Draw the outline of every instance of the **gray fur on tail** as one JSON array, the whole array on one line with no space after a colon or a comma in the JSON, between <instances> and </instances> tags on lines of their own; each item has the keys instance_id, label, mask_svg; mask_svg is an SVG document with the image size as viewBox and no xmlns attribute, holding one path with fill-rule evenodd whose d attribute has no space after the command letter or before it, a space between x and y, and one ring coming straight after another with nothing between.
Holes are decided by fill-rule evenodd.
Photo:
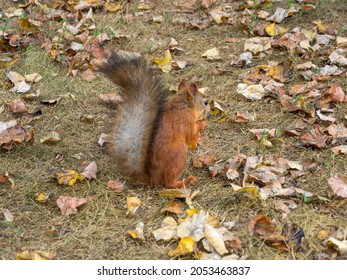
<instances>
[{"instance_id":1,"label":"gray fur on tail","mask_svg":"<svg viewBox=\"0 0 347 280\"><path fill-rule=\"evenodd\" d=\"M111 138L111 152L116 161L117 167L124 175L142 180L147 171L146 165L159 124L164 109L168 94L163 85L161 80L142 58L115 53L110 54L107 60L99 69L116 84L122 88L121 95L124 100L117 109L115 118L112 122L113 126Z\"/></svg>"}]
</instances>

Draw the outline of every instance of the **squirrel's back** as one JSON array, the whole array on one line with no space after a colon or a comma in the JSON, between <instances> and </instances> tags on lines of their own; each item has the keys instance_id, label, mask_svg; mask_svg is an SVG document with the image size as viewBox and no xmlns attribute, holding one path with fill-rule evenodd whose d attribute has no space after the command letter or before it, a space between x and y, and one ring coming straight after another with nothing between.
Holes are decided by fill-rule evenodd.
<instances>
[{"instance_id":1,"label":"squirrel's back","mask_svg":"<svg viewBox=\"0 0 347 280\"><path fill-rule=\"evenodd\" d=\"M136 179L143 182L149 179L144 177L146 168L146 161L150 152L166 105L168 94L161 80L142 58L132 55L124 55L115 52L109 55L107 59L99 68L109 79L122 88L121 94L123 101L117 109L111 134L111 153L117 164L117 168L125 175Z\"/></svg>"}]
</instances>

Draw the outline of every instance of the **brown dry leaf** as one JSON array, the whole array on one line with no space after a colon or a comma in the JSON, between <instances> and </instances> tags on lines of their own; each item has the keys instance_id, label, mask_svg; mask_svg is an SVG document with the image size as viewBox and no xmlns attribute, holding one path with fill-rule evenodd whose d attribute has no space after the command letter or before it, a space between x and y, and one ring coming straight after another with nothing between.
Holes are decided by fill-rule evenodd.
<instances>
[{"instance_id":1,"label":"brown dry leaf","mask_svg":"<svg viewBox=\"0 0 347 280\"><path fill-rule=\"evenodd\" d=\"M99 97L104 104L116 105L123 101L122 97L119 94L115 93L110 93L108 94L100 94Z\"/></svg>"},{"instance_id":2,"label":"brown dry leaf","mask_svg":"<svg viewBox=\"0 0 347 280\"><path fill-rule=\"evenodd\" d=\"M334 102L339 103L343 102L347 102L347 97L343 90L339 84L337 84L329 88L329 89L324 95L332 99Z\"/></svg>"},{"instance_id":3,"label":"brown dry leaf","mask_svg":"<svg viewBox=\"0 0 347 280\"><path fill-rule=\"evenodd\" d=\"M51 253L43 251L35 251L31 252L27 251L22 251L24 252L18 253L16 255L16 260L51 260L56 256L52 253Z\"/></svg>"},{"instance_id":4,"label":"brown dry leaf","mask_svg":"<svg viewBox=\"0 0 347 280\"><path fill-rule=\"evenodd\" d=\"M57 204L58 206L61 210L61 215L70 215L75 214L78 212L77 207L78 207L86 203L87 201L87 199L85 198L81 198L65 196L59 196L59 197L57 200Z\"/></svg>"},{"instance_id":5,"label":"brown dry leaf","mask_svg":"<svg viewBox=\"0 0 347 280\"><path fill-rule=\"evenodd\" d=\"M347 134L347 127L345 127L345 125L341 123L342 124L332 124L325 129L324 132L326 132L328 135L336 137L337 136L343 136Z\"/></svg>"},{"instance_id":6,"label":"brown dry leaf","mask_svg":"<svg viewBox=\"0 0 347 280\"><path fill-rule=\"evenodd\" d=\"M73 170L68 170L65 172L60 172L58 171L54 172L55 178L56 179L58 184L62 185L66 185L71 186L76 183L77 179L78 180L80 181L84 179L84 176Z\"/></svg>"},{"instance_id":7,"label":"brown dry leaf","mask_svg":"<svg viewBox=\"0 0 347 280\"><path fill-rule=\"evenodd\" d=\"M213 155L203 156L195 155L192 160L193 162L193 167L198 168L202 168L202 167L214 165L216 163L216 159Z\"/></svg>"},{"instance_id":8,"label":"brown dry leaf","mask_svg":"<svg viewBox=\"0 0 347 280\"><path fill-rule=\"evenodd\" d=\"M341 145L331 148L332 152L336 154L347 154L347 145Z\"/></svg>"},{"instance_id":9,"label":"brown dry leaf","mask_svg":"<svg viewBox=\"0 0 347 280\"><path fill-rule=\"evenodd\" d=\"M347 196L347 176L342 176L335 174L328 179L328 182L330 186L334 193L335 194L341 197L346 198Z\"/></svg>"},{"instance_id":10,"label":"brown dry leaf","mask_svg":"<svg viewBox=\"0 0 347 280\"><path fill-rule=\"evenodd\" d=\"M230 119L230 121L238 123L248 123L252 121L255 121L256 117L254 113L250 113L246 111L245 113L240 113L236 112Z\"/></svg>"},{"instance_id":11,"label":"brown dry leaf","mask_svg":"<svg viewBox=\"0 0 347 280\"><path fill-rule=\"evenodd\" d=\"M277 228L275 224L271 222L270 218L264 215L259 215L255 217L254 217L252 221L249 223L248 230L251 235L256 234L262 237L270 236L271 235L277 231Z\"/></svg>"},{"instance_id":12,"label":"brown dry leaf","mask_svg":"<svg viewBox=\"0 0 347 280\"><path fill-rule=\"evenodd\" d=\"M300 136L300 139L303 144L309 146L314 146L318 148L325 148L326 146L326 142L328 138L324 133L323 135L322 128L319 126L317 126L313 129L312 129L309 131Z\"/></svg>"},{"instance_id":13,"label":"brown dry leaf","mask_svg":"<svg viewBox=\"0 0 347 280\"><path fill-rule=\"evenodd\" d=\"M8 150L12 149L15 145L21 143L25 142L29 142L29 143L33 142L34 136L34 132L28 132L21 124L17 124L17 122L9 121L11 122L4 123L0 123L0 148L2 148Z\"/></svg>"},{"instance_id":14,"label":"brown dry leaf","mask_svg":"<svg viewBox=\"0 0 347 280\"><path fill-rule=\"evenodd\" d=\"M9 108L12 113L17 114L23 114L27 112L27 109L25 103L19 99L15 99L9 104Z\"/></svg>"},{"instance_id":15,"label":"brown dry leaf","mask_svg":"<svg viewBox=\"0 0 347 280\"><path fill-rule=\"evenodd\" d=\"M132 238L137 239L144 241L145 239L143 231L144 229L144 224L143 222L139 222L136 226L135 230L128 230L128 234L130 234Z\"/></svg>"},{"instance_id":16,"label":"brown dry leaf","mask_svg":"<svg viewBox=\"0 0 347 280\"><path fill-rule=\"evenodd\" d=\"M3 52L0 51L0 68L4 68L9 67L15 64L19 59L20 58L18 54L9 51ZM1 51L1 46L0 49Z\"/></svg>"},{"instance_id":17,"label":"brown dry leaf","mask_svg":"<svg viewBox=\"0 0 347 280\"><path fill-rule=\"evenodd\" d=\"M161 213L169 212L170 213L181 214L183 212L184 208L184 204L181 202L173 200L170 200L166 205L166 206L161 209Z\"/></svg>"},{"instance_id":18,"label":"brown dry leaf","mask_svg":"<svg viewBox=\"0 0 347 280\"><path fill-rule=\"evenodd\" d=\"M40 74L36 73L31 73L33 74L29 74L25 75L25 80L28 82L32 82L36 83L40 81L43 77Z\"/></svg>"},{"instance_id":19,"label":"brown dry leaf","mask_svg":"<svg viewBox=\"0 0 347 280\"><path fill-rule=\"evenodd\" d=\"M295 224L285 224L282 230L281 236L280 234L271 235L264 238L265 239L265 243L270 246L284 251L293 251L291 250L297 251L301 246L304 235L303 229L299 226Z\"/></svg>"},{"instance_id":20,"label":"brown dry leaf","mask_svg":"<svg viewBox=\"0 0 347 280\"><path fill-rule=\"evenodd\" d=\"M281 23L287 16L288 18L289 12L289 11L285 9L278 7L277 6L275 13L266 19L269 21L272 21L277 23Z\"/></svg>"},{"instance_id":21,"label":"brown dry leaf","mask_svg":"<svg viewBox=\"0 0 347 280\"><path fill-rule=\"evenodd\" d=\"M134 215L139 208L141 204L141 202L139 198L135 197L127 197L126 201L127 203L127 210L128 208L126 215Z\"/></svg>"},{"instance_id":22,"label":"brown dry leaf","mask_svg":"<svg viewBox=\"0 0 347 280\"><path fill-rule=\"evenodd\" d=\"M252 37L254 38L246 39L245 41L244 50L242 51L249 51L253 53L255 55L261 52L271 49L271 43L272 39L271 38L261 37Z\"/></svg>"},{"instance_id":23,"label":"brown dry leaf","mask_svg":"<svg viewBox=\"0 0 347 280\"><path fill-rule=\"evenodd\" d=\"M81 174L81 175L88 179L96 179L97 167L97 165L95 161L91 161L93 162L86 163L87 165L84 169L83 173L82 171Z\"/></svg>"},{"instance_id":24,"label":"brown dry leaf","mask_svg":"<svg viewBox=\"0 0 347 280\"><path fill-rule=\"evenodd\" d=\"M347 64L347 60L346 53L347 51L343 49L338 49L334 51L333 51L329 57L330 60L332 64L336 64L335 63L339 65L346 66Z\"/></svg>"},{"instance_id":25,"label":"brown dry leaf","mask_svg":"<svg viewBox=\"0 0 347 280\"><path fill-rule=\"evenodd\" d=\"M291 200L286 201L282 200L278 200L276 201L275 202L275 209L283 212L282 215L282 219L286 218L287 215L299 206L293 201Z\"/></svg>"},{"instance_id":26,"label":"brown dry leaf","mask_svg":"<svg viewBox=\"0 0 347 280\"><path fill-rule=\"evenodd\" d=\"M122 182L119 180L109 180L107 184L107 188L111 190L112 191L118 192L119 193L123 192L124 188L124 182Z\"/></svg>"},{"instance_id":27,"label":"brown dry leaf","mask_svg":"<svg viewBox=\"0 0 347 280\"><path fill-rule=\"evenodd\" d=\"M88 69L82 73L82 77L80 77L84 80L89 82L95 79L96 79L96 77L95 72L90 69Z\"/></svg>"},{"instance_id":28,"label":"brown dry leaf","mask_svg":"<svg viewBox=\"0 0 347 280\"><path fill-rule=\"evenodd\" d=\"M174 257L187 255L196 251L197 250L195 241L193 237L192 236L188 236L183 238L182 238L179 243L175 250L170 249L168 253L169 258L170 257Z\"/></svg>"},{"instance_id":29,"label":"brown dry leaf","mask_svg":"<svg viewBox=\"0 0 347 280\"><path fill-rule=\"evenodd\" d=\"M3 212L5 219L8 223L12 223L14 219L14 217L12 213L7 209L4 209Z\"/></svg>"}]
</instances>

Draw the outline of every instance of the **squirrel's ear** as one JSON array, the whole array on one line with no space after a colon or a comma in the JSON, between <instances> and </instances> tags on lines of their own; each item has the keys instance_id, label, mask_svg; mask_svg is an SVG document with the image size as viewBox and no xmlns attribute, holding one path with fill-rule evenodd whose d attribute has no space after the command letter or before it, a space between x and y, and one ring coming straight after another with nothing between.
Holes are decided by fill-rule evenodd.
<instances>
[{"instance_id":1,"label":"squirrel's ear","mask_svg":"<svg viewBox=\"0 0 347 280\"><path fill-rule=\"evenodd\" d=\"M191 94L196 95L197 91L198 93L198 88L195 82L190 82L188 85L188 89Z\"/></svg>"},{"instance_id":2,"label":"squirrel's ear","mask_svg":"<svg viewBox=\"0 0 347 280\"><path fill-rule=\"evenodd\" d=\"M187 79L183 78L180 83L178 87L178 91L180 91L187 86Z\"/></svg>"}]
</instances>

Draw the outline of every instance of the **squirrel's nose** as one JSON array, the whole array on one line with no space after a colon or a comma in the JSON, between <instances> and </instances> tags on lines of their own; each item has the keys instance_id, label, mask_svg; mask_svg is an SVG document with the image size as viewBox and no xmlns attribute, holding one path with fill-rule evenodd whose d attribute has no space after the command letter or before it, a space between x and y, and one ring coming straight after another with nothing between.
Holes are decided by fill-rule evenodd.
<instances>
[{"instance_id":1,"label":"squirrel's nose","mask_svg":"<svg viewBox=\"0 0 347 280\"><path fill-rule=\"evenodd\" d=\"M206 107L208 104L208 100L205 100L204 103Z\"/></svg>"}]
</instances>

